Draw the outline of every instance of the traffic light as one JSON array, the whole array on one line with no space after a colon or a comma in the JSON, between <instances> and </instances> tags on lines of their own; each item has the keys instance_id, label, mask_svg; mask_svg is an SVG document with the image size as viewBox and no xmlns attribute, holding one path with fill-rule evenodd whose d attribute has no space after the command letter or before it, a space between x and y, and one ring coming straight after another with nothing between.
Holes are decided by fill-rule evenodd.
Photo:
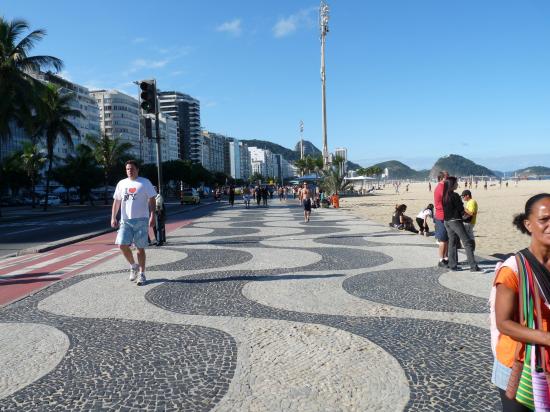
<instances>
[{"instance_id":1,"label":"traffic light","mask_svg":"<svg viewBox=\"0 0 550 412\"><path fill-rule=\"evenodd\" d=\"M148 114L156 114L157 96L156 89L156 85L154 80L145 80L140 82L140 86L141 92L140 96L141 100L141 107L144 112Z\"/></svg>"},{"instance_id":2,"label":"traffic light","mask_svg":"<svg viewBox=\"0 0 550 412\"><path fill-rule=\"evenodd\" d=\"M148 139L152 139L153 138L152 129L152 119L150 118L145 118L145 135Z\"/></svg>"}]
</instances>

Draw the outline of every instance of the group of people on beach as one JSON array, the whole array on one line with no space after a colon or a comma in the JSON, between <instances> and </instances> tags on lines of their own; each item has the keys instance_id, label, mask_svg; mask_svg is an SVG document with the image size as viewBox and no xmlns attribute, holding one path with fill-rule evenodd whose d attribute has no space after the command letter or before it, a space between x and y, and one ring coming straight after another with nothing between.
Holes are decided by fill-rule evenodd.
<instances>
[{"instance_id":1,"label":"group of people on beach","mask_svg":"<svg viewBox=\"0 0 550 412\"><path fill-rule=\"evenodd\" d=\"M475 244L474 226L476 222L478 210L478 204L472 197L471 191L467 189L463 190L460 196L455 192L458 187L457 177L449 176L446 171L441 171L438 176L438 183L434 190L434 202L429 204L416 215L417 230L414 224L413 219L405 214L407 208L405 204L396 205L390 226L427 236L431 233L427 222L432 218L435 228L435 236L439 245L439 267L447 267L453 271L459 270L457 250L461 243L466 253L470 270L475 272L480 271L474 256Z\"/></svg>"}]
</instances>

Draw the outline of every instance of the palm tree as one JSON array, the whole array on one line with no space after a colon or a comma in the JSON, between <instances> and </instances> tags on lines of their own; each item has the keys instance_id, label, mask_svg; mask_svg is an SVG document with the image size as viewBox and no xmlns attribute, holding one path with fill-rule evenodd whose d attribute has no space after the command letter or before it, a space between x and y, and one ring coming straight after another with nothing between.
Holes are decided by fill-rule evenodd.
<instances>
[{"instance_id":1,"label":"palm tree","mask_svg":"<svg viewBox=\"0 0 550 412\"><path fill-rule=\"evenodd\" d=\"M37 145L30 142L25 142L23 145L23 152L21 155L22 160L24 169L29 177L31 185L32 203L32 208L35 208L35 189L37 181L39 177L39 173L47 159Z\"/></svg>"},{"instance_id":2,"label":"palm tree","mask_svg":"<svg viewBox=\"0 0 550 412\"><path fill-rule=\"evenodd\" d=\"M33 71L52 69L59 71L64 67L60 59L50 56L29 56L29 52L34 46L36 42L41 40L47 33L42 29L35 30L24 36L24 32L29 29L29 25L26 21L17 19L9 21L0 16L0 97L0 140L11 136L10 122L16 120L22 123L22 117L25 112L29 113L34 105L35 87L37 82L28 74Z\"/></svg>"},{"instance_id":3,"label":"palm tree","mask_svg":"<svg viewBox=\"0 0 550 412\"><path fill-rule=\"evenodd\" d=\"M305 159L297 159L294 164L295 166L298 170L301 176L303 176L306 170L306 163Z\"/></svg>"},{"instance_id":4,"label":"palm tree","mask_svg":"<svg viewBox=\"0 0 550 412\"><path fill-rule=\"evenodd\" d=\"M338 167L330 167L327 169L321 170L322 177L322 181L320 183L321 188L328 194L331 193L335 193L337 194L346 190L353 184L349 181L345 181L345 176L341 174Z\"/></svg>"},{"instance_id":5,"label":"palm tree","mask_svg":"<svg viewBox=\"0 0 550 412\"><path fill-rule=\"evenodd\" d=\"M29 24L24 20L17 19L9 21L0 16L0 142L0 159L3 159L1 142L11 136L10 123L15 120L21 125L26 114L31 113L35 94L34 90L37 83L28 72L52 69L57 72L63 68L63 64L60 59L50 56L29 56L30 50L34 47L35 43L41 40L47 33L42 29L32 31L26 35L23 33L29 29Z\"/></svg>"},{"instance_id":6,"label":"palm tree","mask_svg":"<svg viewBox=\"0 0 550 412\"><path fill-rule=\"evenodd\" d=\"M111 179L113 172L123 158L129 157L128 151L134 146L128 142L121 142L121 139L116 137L111 138L104 133L99 140L96 136L90 135L86 135L86 143L92 148L93 154L97 162L101 167L103 171L104 195L104 200L105 204L108 204L107 192L108 192L108 184Z\"/></svg>"},{"instance_id":7,"label":"palm tree","mask_svg":"<svg viewBox=\"0 0 550 412\"><path fill-rule=\"evenodd\" d=\"M38 136L44 137L47 151L48 167L46 178L46 196L43 210L47 210L50 185L50 176L53 164L54 154L54 148L60 136L64 139L67 144L72 148L72 134L80 136L80 132L76 127L69 119L71 117L84 117L79 110L70 108L69 103L73 97L73 93L61 94L59 91L59 87L49 83L46 87L41 88L40 92L41 98L38 107L37 115L34 119Z\"/></svg>"}]
</instances>

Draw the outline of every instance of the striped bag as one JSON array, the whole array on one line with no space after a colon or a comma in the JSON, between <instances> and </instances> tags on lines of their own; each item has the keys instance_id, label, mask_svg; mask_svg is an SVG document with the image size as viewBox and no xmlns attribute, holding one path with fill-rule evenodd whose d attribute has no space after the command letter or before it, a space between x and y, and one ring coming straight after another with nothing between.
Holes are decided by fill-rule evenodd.
<instances>
[{"instance_id":1,"label":"striped bag","mask_svg":"<svg viewBox=\"0 0 550 412\"><path fill-rule=\"evenodd\" d=\"M520 305L519 309L520 315L520 323L525 326L532 329L534 328L534 301L528 273L525 265L525 261L519 252L516 256L518 269L519 285L519 299ZM515 399L521 404L532 410L535 410L534 397L533 392L532 379L531 356L533 345L525 343L525 353L522 371L520 376Z\"/></svg>"},{"instance_id":2,"label":"striped bag","mask_svg":"<svg viewBox=\"0 0 550 412\"><path fill-rule=\"evenodd\" d=\"M546 349L541 345L529 344L525 344L525 354L523 368L520 378L515 399L521 404L532 410L544 412L550 412L550 394L547 377L546 368ZM518 266L518 274L520 282L520 320L523 325L532 329L542 329L542 321L539 289L531 268L528 262L520 252L516 255ZM536 305L536 310L536 323L534 318Z\"/></svg>"},{"instance_id":3,"label":"striped bag","mask_svg":"<svg viewBox=\"0 0 550 412\"><path fill-rule=\"evenodd\" d=\"M546 369L546 348L542 345L536 345L532 351L531 359L532 379L533 396L536 411L545 412L550 412L550 399L549 376ZM525 262L525 263L532 282L532 288L534 292L534 296L536 311L536 323L538 330L543 328L541 307L540 302L541 301L538 283L534 277L528 261Z\"/></svg>"}]
</instances>

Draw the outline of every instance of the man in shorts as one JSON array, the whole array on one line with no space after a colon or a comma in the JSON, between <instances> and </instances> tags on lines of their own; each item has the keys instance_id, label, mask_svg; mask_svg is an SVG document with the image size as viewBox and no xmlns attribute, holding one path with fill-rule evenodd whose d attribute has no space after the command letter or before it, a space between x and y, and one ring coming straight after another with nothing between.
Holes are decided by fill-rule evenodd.
<instances>
[{"instance_id":1,"label":"man in shorts","mask_svg":"<svg viewBox=\"0 0 550 412\"><path fill-rule=\"evenodd\" d=\"M149 227L153 227L155 222L156 192L152 184L148 179L138 176L139 170L136 160L128 160L125 166L126 173L128 177L118 182L113 197L114 201L112 207L111 224L112 228L119 228L115 243L119 246L123 255L130 265L130 281L137 281L138 287L146 283L145 266L146 259L145 248L148 244L148 233ZM130 245L133 243L137 249L137 257L138 263L136 264ZM121 216L120 225L117 219L117 215L120 208Z\"/></svg>"},{"instance_id":2,"label":"man in shorts","mask_svg":"<svg viewBox=\"0 0 550 412\"><path fill-rule=\"evenodd\" d=\"M312 204L311 201L311 193L306 183L304 183L303 186L301 194L302 194L302 202L304 210L304 220L306 223L309 222L311 211Z\"/></svg>"},{"instance_id":3,"label":"man in shorts","mask_svg":"<svg viewBox=\"0 0 550 412\"><path fill-rule=\"evenodd\" d=\"M435 233L434 235L439 244L438 255L439 253L439 258L438 267L448 267L448 235L444 223L443 196L444 183L448 176L448 172L443 170L438 173L438 183L434 190L434 204L435 212L434 217Z\"/></svg>"}]
</instances>

